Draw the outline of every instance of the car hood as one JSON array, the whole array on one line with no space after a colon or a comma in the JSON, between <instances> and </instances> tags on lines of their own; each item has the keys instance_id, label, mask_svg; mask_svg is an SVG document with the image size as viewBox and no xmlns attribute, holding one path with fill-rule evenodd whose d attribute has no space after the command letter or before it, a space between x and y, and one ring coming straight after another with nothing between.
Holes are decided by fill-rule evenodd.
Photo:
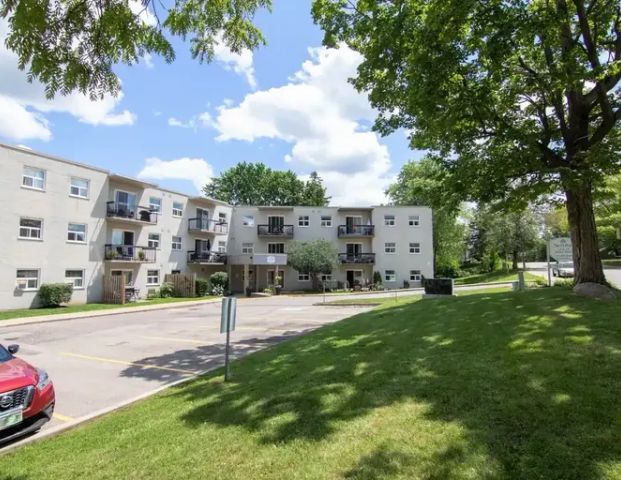
<instances>
[{"instance_id":1,"label":"car hood","mask_svg":"<svg viewBox=\"0 0 621 480\"><path fill-rule=\"evenodd\" d=\"M38 380L38 374L36 369L23 360L16 358L14 358L8 361L0 363L0 393L13 390L28 385L35 385Z\"/></svg>"}]
</instances>

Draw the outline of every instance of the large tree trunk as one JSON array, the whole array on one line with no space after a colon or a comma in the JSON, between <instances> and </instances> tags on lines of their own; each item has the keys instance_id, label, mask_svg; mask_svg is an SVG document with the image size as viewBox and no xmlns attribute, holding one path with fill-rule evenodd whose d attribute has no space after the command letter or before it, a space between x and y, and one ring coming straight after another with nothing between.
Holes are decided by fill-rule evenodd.
<instances>
[{"instance_id":1,"label":"large tree trunk","mask_svg":"<svg viewBox=\"0 0 621 480\"><path fill-rule=\"evenodd\" d=\"M517 250L513 250L512 255L512 268L513 270L517 270L518 268L518 252Z\"/></svg>"},{"instance_id":2,"label":"large tree trunk","mask_svg":"<svg viewBox=\"0 0 621 480\"><path fill-rule=\"evenodd\" d=\"M602 284L607 284L604 274L600 254L593 207L592 186L590 182L579 183L573 181L571 186L566 187L566 204L572 244L575 275L576 283L592 282Z\"/></svg>"}]
</instances>

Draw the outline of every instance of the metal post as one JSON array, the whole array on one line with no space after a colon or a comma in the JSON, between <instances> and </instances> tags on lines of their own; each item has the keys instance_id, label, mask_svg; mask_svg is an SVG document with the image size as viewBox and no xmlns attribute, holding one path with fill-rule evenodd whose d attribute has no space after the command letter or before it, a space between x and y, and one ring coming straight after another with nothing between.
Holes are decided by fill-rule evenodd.
<instances>
[{"instance_id":1,"label":"metal post","mask_svg":"<svg viewBox=\"0 0 621 480\"><path fill-rule=\"evenodd\" d=\"M326 294L325 285L325 280L322 281L323 289L323 301L324 305L326 301L326 297L325 292Z\"/></svg>"},{"instance_id":2,"label":"metal post","mask_svg":"<svg viewBox=\"0 0 621 480\"><path fill-rule=\"evenodd\" d=\"M547 265L548 283L548 287L552 286L552 282L550 264L550 238L548 235L547 244Z\"/></svg>"},{"instance_id":3,"label":"metal post","mask_svg":"<svg viewBox=\"0 0 621 480\"><path fill-rule=\"evenodd\" d=\"M230 380L230 363L229 359L230 353L230 317L227 323L226 335L225 358L225 371L224 378L225 382Z\"/></svg>"}]
</instances>

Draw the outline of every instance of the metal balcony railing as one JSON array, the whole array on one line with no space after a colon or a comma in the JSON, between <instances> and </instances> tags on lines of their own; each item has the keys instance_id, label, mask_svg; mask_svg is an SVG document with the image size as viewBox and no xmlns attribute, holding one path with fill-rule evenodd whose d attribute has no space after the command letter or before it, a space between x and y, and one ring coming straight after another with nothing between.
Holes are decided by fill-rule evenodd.
<instances>
[{"instance_id":1,"label":"metal balcony railing","mask_svg":"<svg viewBox=\"0 0 621 480\"><path fill-rule=\"evenodd\" d=\"M109 201L106 203L107 211L107 217L133 220L150 224L157 224L158 212L154 211L148 207L130 205L119 203L115 201Z\"/></svg>"},{"instance_id":2,"label":"metal balcony railing","mask_svg":"<svg viewBox=\"0 0 621 480\"><path fill-rule=\"evenodd\" d=\"M227 258L226 254L218 252L206 252L188 251L188 263L199 263L204 264L208 263L221 264L227 264Z\"/></svg>"},{"instance_id":3,"label":"metal balcony railing","mask_svg":"<svg viewBox=\"0 0 621 480\"><path fill-rule=\"evenodd\" d=\"M105 244L105 260L109 261L126 262L149 263L154 263L156 260L156 249L153 247L149 247L130 245L125 245Z\"/></svg>"},{"instance_id":4,"label":"metal balcony railing","mask_svg":"<svg viewBox=\"0 0 621 480\"><path fill-rule=\"evenodd\" d=\"M217 234L228 234L228 223L219 221L212 219L199 218L192 218L188 220L188 231L191 232L214 233Z\"/></svg>"},{"instance_id":5,"label":"metal balcony railing","mask_svg":"<svg viewBox=\"0 0 621 480\"><path fill-rule=\"evenodd\" d=\"M338 237L370 237L374 236L374 225L338 225Z\"/></svg>"},{"instance_id":6,"label":"metal balcony railing","mask_svg":"<svg viewBox=\"0 0 621 480\"><path fill-rule=\"evenodd\" d=\"M289 238L293 237L294 233L294 225L257 225L257 232L258 236L271 237Z\"/></svg>"},{"instance_id":7,"label":"metal balcony railing","mask_svg":"<svg viewBox=\"0 0 621 480\"><path fill-rule=\"evenodd\" d=\"M340 253L339 256L339 261L343 264L375 264L375 253L360 253L356 254Z\"/></svg>"}]
</instances>

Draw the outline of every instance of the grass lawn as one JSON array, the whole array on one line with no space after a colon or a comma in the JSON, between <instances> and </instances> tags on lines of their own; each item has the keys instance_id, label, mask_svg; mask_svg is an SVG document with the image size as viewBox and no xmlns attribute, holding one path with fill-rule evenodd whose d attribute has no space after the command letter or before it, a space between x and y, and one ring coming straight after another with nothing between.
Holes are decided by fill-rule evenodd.
<instances>
[{"instance_id":1,"label":"grass lawn","mask_svg":"<svg viewBox=\"0 0 621 480\"><path fill-rule=\"evenodd\" d=\"M518 276L517 271L495 271L495 272L480 274L466 276L455 279L455 285L465 285L481 283L518 281ZM536 281L544 278L525 272L525 281Z\"/></svg>"},{"instance_id":2,"label":"grass lawn","mask_svg":"<svg viewBox=\"0 0 621 480\"><path fill-rule=\"evenodd\" d=\"M224 384L220 375L201 378L66 433L0 457L0 480L54 479L370 479L621 479L621 321L621 301L603 303L575 297L568 289L557 287L520 292L473 292L456 298L425 300L401 299L234 362L232 383Z\"/></svg>"},{"instance_id":3,"label":"grass lawn","mask_svg":"<svg viewBox=\"0 0 621 480\"><path fill-rule=\"evenodd\" d=\"M159 298L121 305L113 304L103 304L95 303L65 306L54 308L40 308L26 309L8 310L0 311L0 321L19 318L71 313L87 312L99 310L105 310L128 307L136 307L150 305L163 304L199 300L205 300L216 297L201 297L199 298L193 297L191 298Z\"/></svg>"},{"instance_id":4,"label":"grass lawn","mask_svg":"<svg viewBox=\"0 0 621 480\"><path fill-rule=\"evenodd\" d=\"M604 267L609 266L621 267L621 259L604 259L606 260L602 260Z\"/></svg>"}]
</instances>

